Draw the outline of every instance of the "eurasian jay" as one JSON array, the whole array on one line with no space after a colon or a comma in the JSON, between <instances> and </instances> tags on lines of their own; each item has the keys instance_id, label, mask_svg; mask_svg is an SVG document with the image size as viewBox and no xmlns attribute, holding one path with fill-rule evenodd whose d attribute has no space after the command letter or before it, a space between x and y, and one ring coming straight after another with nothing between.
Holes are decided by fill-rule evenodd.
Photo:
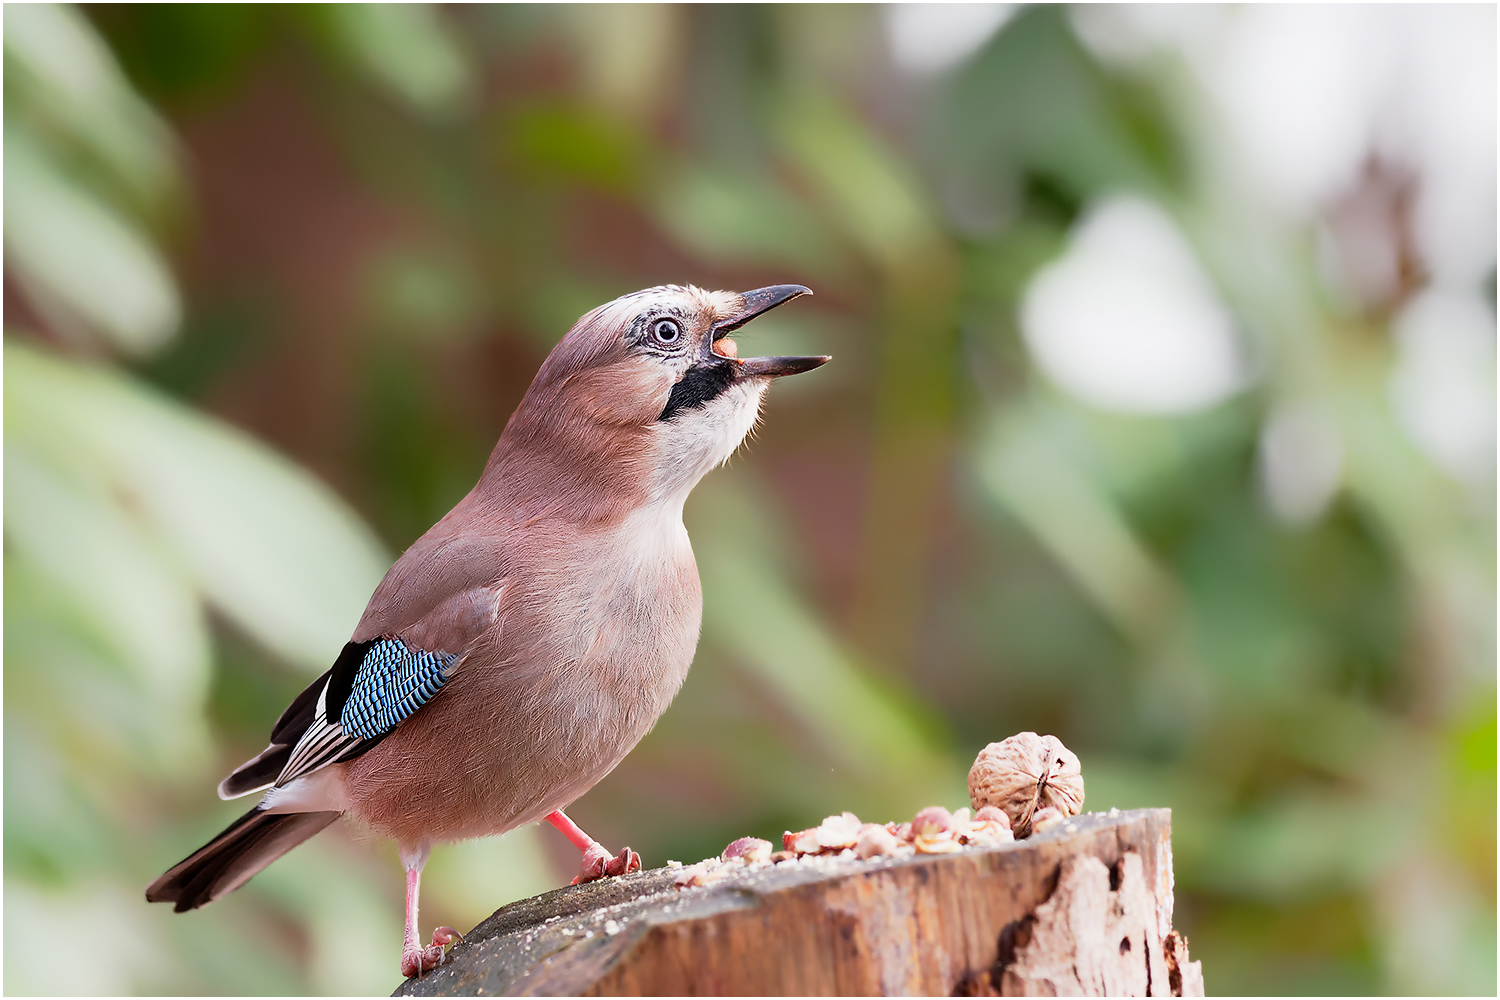
<instances>
[{"instance_id":1,"label":"eurasian jay","mask_svg":"<svg viewBox=\"0 0 1500 1000\"><path fill-rule=\"evenodd\" d=\"M402 973L409 976L437 966L457 932L439 927L425 948L417 932L420 875L432 844L498 834L546 818L583 853L578 882L639 869L639 857L628 848L613 856L561 812L618 765L661 715L685 679L699 637L702 592L682 513L689 492L709 470L728 459L752 428L771 379L820 367L827 356L740 358L728 334L756 316L810 290L780 284L740 294L666 285L629 294L585 314L550 354L510 418L475 488L401 556L378 585L358 625L331 668L296 698L273 726L268 748L224 778L217 792L226 799L265 790L258 805L146 888L146 898L188 911L218 899L343 815L395 840L406 872L407 898Z\"/></svg>"}]
</instances>

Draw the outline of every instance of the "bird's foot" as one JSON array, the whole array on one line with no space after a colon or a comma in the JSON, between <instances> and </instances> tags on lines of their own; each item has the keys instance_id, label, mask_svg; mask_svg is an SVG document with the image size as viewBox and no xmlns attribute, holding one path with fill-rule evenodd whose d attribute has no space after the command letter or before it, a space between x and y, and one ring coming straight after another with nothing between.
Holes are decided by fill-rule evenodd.
<instances>
[{"instance_id":1,"label":"bird's foot","mask_svg":"<svg viewBox=\"0 0 1500 1000\"><path fill-rule=\"evenodd\" d=\"M641 870L640 855L626 846L617 856L611 856L607 850L596 841L584 849L580 874L570 883L575 885L590 882L606 876L617 876Z\"/></svg>"},{"instance_id":2,"label":"bird's foot","mask_svg":"<svg viewBox=\"0 0 1500 1000\"><path fill-rule=\"evenodd\" d=\"M415 940L409 940L404 946L401 961L401 972L404 977L419 976L424 972L434 970L445 961L445 947L456 940L462 941L464 936L451 927L441 926L434 930L431 945L423 949Z\"/></svg>"}]
</instances>

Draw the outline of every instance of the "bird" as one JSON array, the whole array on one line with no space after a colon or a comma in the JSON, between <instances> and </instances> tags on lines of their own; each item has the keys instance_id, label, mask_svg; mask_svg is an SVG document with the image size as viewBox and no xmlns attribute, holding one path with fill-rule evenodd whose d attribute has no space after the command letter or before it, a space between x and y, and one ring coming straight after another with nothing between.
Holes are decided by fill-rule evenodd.
<instances>
[{"instance_id":1,"label":"bird","mask_svg":"<svg viewBox=\"0 0 1500 1000\"><path fill-rule=\"evenodd\" d=\"M710 470L728 460L754 427L771 381L822 366L829 356L741 357L729 334L770 309L811 292L802 285L776 285L739 293L664 284L622 296L585 314L551 351L504 428L474 488L398 558L376 588L350 639L328 669L291 702L272 728L267 748L234 770L217 788L223 800L263 792L256 806L148 886L145 898L185 912L217 900L343 816L396 842L407 883L401 974L418 975L441 964L459 932L439 926L425 947L417 927L421 872L434 844L490 836L545 819L582 853L577 883L640 870L640 856L627 847L614 855L578 827L563 811L616 767L657 721L685 680L701 629L702 591L682 512L689 493Z\"/></svg>"}]
</instances>

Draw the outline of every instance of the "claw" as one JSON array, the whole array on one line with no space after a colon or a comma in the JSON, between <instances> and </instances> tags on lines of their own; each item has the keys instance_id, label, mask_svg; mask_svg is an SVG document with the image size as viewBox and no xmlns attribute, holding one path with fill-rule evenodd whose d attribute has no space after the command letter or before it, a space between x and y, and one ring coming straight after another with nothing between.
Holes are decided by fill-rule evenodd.
<instances>
[{"instance_id":1,"label":"claw","mask_svg":"<svg viewBox=\"0 0 1500 1000\"><path fill-rule=\"evenodd\" d=\"M599 879L608 874L608 866L614 860L600 843L594 842L582 851L582 860L579 874L572 880L571 884L578 885Z\"/></svg>"},{"instance_id":2,"label":"claw","mask_svg":"<svg viewBox=\"0 0 1500 1000\"><path fill-rule=\"evenodd\" d=\"M641 870L641 860L639 855L628 847L624 847L618 856L610 859L605 867L605 874L612 876L617 876Z\"/></svg>"},{"instance_id":3,"label":"claw","mask_svg":"<svg viewBox=\"0 0 1500 1000\"><path fill-rule=\"evenodd\" d=\"M464 941L463 935L450 927L442 926L434 930L431 945L425 948L409 945L403 949L401 961L401 972L404 977L419 976L424 972L434 970L445 961L445 947L455 941Z\"/></svg>"},{"instance_id":4,"label":"claw","mask_svg":"<svg viewBox=\"0 0 1500 1000\"><path fill-rule=\"evenodd\" d=\"M581 851L582 861L580 872L569 884L578 885L609 876L617 876L641 870L640 856L627 847L614 857L600 844L585 833L561 811L557 809L544 818L566 836Z\"/></svg>"},{"instance_id":5,"label":"claw","mask_svg":"<svg viewBox=\"0 0 1500 1000\"><path fill-rule=\"evenodd\" d=\"M641 860L639 854L627 847L622 849L618 856L611 857L601 845L594 843L584 851L582 866L579 874L570 884L576 885L585 883L609 876L617 876L641 870Z\"/></svg>"}]
</instances>

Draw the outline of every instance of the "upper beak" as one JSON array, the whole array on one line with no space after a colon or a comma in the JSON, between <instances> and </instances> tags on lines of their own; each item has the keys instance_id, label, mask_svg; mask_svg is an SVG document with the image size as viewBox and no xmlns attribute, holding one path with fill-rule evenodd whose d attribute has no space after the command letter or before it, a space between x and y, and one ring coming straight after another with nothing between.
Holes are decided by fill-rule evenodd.
<instances>
[{"instance_id":1,"label":"upper beak","mask_svg":"<svg viewBox=\"0 0 1500 1000\"><path fill-rule=\"evenodd\" d=\"M714 325L714 340L737 329L755 317L783 303L805 294L812 294L810 289L799 285L774 285L753 290L742 293L744 304L740 312Z\"/></svg>"},{"instance_id":2,"label":"upper beak","mask_svg":"<svg viewBox=\"0 0 1500 1000\"><path fill-rule=\"evenodd\" d=\"M774 285L741 293L745 304L738 313L715 324L710 338L710 344L737 329L762 313L802 295L812 295L811 289L798 285ZM757 376L776 377L804 372L820 366L830 360L830 356L804 356L800 357L766 357L737 359L741 377Z\"/></svg>"}]
</instances>

